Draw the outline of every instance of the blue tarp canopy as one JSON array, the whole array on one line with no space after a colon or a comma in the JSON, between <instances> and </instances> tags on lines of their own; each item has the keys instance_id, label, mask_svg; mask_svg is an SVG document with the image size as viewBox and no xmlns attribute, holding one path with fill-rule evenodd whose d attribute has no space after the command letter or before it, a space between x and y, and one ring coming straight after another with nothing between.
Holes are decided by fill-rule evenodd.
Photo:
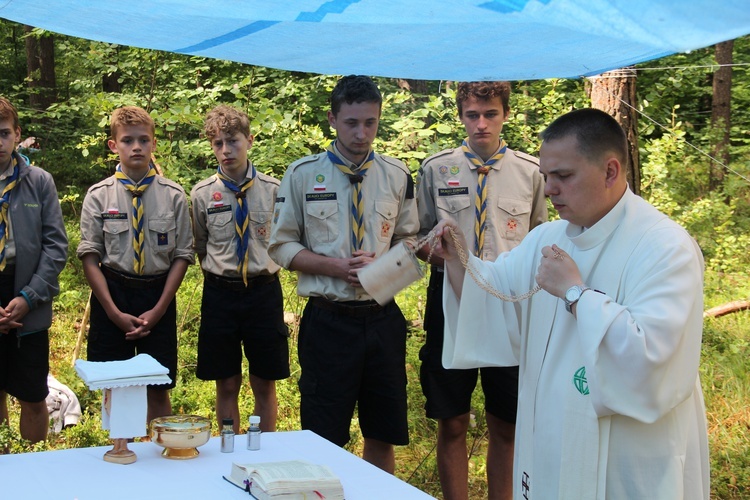
<instances>
[{"instance_id":1,"label":"blue tarp canopy","mask_svg":"<svg viewBox=\"0 0 750 500\"><path fill-rule=\"evenodd\" d=\"M88 39L234 61L289 70L327 74L359 74L429 80L518 80L587 76L676 53L703 47L750 33L750 0L265 0L0 0L0 17L60 33Z\"/></svg>"}]
</instances>

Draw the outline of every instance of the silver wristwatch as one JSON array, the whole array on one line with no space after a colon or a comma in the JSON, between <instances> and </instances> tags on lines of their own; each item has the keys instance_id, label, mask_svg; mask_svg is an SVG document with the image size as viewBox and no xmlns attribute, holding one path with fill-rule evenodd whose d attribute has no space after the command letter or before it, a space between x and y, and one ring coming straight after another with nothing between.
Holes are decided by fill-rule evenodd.
<instances>
[{"instance_id":1,"label":"silver wristwatch","mask_svg":"<svg viewBox=\"0 0 750 500\"><path fill-rule=\"evenodd\" d=\"M565 307L567 312L572 313L572 307L580 298L583 293L588 290L591 290L591 288L585 285L574 285L569 288L565 293L563 299L565 303Z\"/></svg>"}]
</instances>

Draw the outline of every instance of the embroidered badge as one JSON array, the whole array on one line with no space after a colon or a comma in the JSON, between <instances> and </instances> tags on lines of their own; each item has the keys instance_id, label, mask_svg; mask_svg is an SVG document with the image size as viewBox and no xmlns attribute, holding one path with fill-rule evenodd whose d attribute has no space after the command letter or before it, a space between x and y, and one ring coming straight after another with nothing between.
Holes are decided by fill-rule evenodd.
<instances>
[{"instance_id":1,"label":"embroidered badge","mask_svg":"<svg viewBox=\"0 0 750 500\"><path fill-rule=\"evenodd\" d=\"M276 197L276 203L284 203L285 201L285 197Z\"/></svg>"},{"instance_id":2,"label":"embroidered badge","mask_svg":"<svg viewBox=\"0 0 750 500\"><path fill-rule=\"evenodd\" d=\"M518 226L518 220L514 218L509 218L506 224L506 226L508 231L511 232L515 232Z\"/></svg>"},{"instance_id":3,"label":"embroidered badge","mask_svg":"<svg viewBox=\"0 0 750 500\"><path fill-rule=\"evenodd\" d=\"M388 221L383 221L381 225L381 237L387 237L390 235L391 225Z\"/></svg>"},{"instance_id":4,"label":"embroidered badge","mask_svg":"<svg viewBox=\"0 0 750 500\"><path fill-rule=\"evenodd\" d=\"M452 166L450 169L451 174L453 175L457 175L459 172L459 167L457 166Z\"/></svg>"},{"instance_id":5,"label":"embroidered badge","mask_svg":"<svg viewBox=\"0 0 750 500\"><path fill-rule=\"evenodd\" d=\"M445 175L448 171L448 168L445 166L440 166L438 170L441 175Z\"/></svg>"},{"instance_id":6,"label":"embroidered badge","mask_svg":"<svg viewBox=\"0 0 750 500\"><path fill-rule=\"evenodd\" d=\"M266 238L268 234L268 229L266 224L261 225L257 226L256 230L256 234L259 240L260 239L266 239Z\"/></svg>"},{"instance_id":7,"label":"embroidered badge","mask_svg":"<svg viewBox=\"0 0 750 500\"><path fill-rule=\"evenodd\" d=\"M168 233L157 233L157 240L158 246L161 246L168 245Z\"/></svg>"},{"instance_id":8,"label":"embroidered badge","mask_svg":"<svg viewBox=\"0 0 750 500\"><path fill-rule=\"evenodd\" d=\"M460 184L459 180L457 179L449 179L448 181L448 185L451 186L459 186Z\"/></svg>"},{"instance_id":9,"label":"embroidered badge","mask_svg":"<svg viewBox=\"0 0 750 500\"><path fill-rule=\"evenodd\" d=\"M279 217L280 211L280 209L276 209L275 211L273 220L274 224L277 223Z\"/></svg>"},{"instance_id":10,"label":"embroidered badge","mask_svg":"<svg viewBox=\"0 0 750 500\"><path fill-rule=\"evenodd\" d=\"M315 182L319 184L322 184L325 180L325 176L322 174L317 174L315 178Z\"/></svg>"},{"instance_id":11,"label":"embroidered badge","mask_svg":"<svg viewBox=\"0 0 750 500\"><path fill-rule=\"evenodd\" d=\"M102 213L101 216L103 221L112 220L127 220L128 216L127 217L127 213L109 212L105 212L107 213Z\"/></svg>"},{"instance_id":12,"label":"embroidered badge","mask_svg":"<svg viewBox=\"0 0 750 500\"><path fill-rule=\"evenodd\" d=\"M524 471L522 476L521 483L522 491L522 495L524 499L528 499L529 498L530 488L530 477L528 473Z\"/></svg>"},{"instance_id":13,"label":"embroidered badge","mask_svg":"<svg viewBox=\"0 0 750 500\"><path fill-rule=\"evenodd\" d=\"M221 193L217 191L212 194L212 198L214 201L218 201L222 200L223 196L222 193Z\"/></svg>"},{"instance_id":14,"label":"embroidered badge","mask_svg":"<svg viewBox=\"0 0 750 500\"><path fill-rule=\"evenodd\" d=\"M573 383L580 394L584 395L589 395L589 389L586 377L586 370L584 365L575 372L573 379Z\"/></svg>"},{"instance_id":15,"label":"embroidered badge","mask_svg":"<svg viewBox=\"0 0 750 500\"><path fill-rule=\"evenodd\" d=\"M207 209L207 214L210 215L227 212L231 212L232 208L230 205L216 204L215 206L209 207Z\"/></svg>"},{"instance_id":16,"label":"embroidered badge","mask_svg":"<svg viewBox=\"0 0 750 500\"><path fill-rule=\"evenodd\" d=\"M438 196L442 197L445 196L469 195L468 187L457 187L455 188L438 188Z\"/></svg>"},{"instance_id":17,"label":"embroidered badge","mask_svg":"<svg viewBox=\"0 0 750 500\"><path fill-rule=\"evenodd\" d=\"M326 186L322 184L315 184L313 188L315 192L316 191L324 191L326 190Z\"/></svg>"},{"instance_id":18,"label":"embroidered badge","mask_svg":"<svg viewBox=\"0 0 750 500\"><path fill-rule=\"evenodd\" d=\"M337 193L333 192L328 193L305 193L305 201L320 201L337 200Z\"/></svg>"}]
</instances>

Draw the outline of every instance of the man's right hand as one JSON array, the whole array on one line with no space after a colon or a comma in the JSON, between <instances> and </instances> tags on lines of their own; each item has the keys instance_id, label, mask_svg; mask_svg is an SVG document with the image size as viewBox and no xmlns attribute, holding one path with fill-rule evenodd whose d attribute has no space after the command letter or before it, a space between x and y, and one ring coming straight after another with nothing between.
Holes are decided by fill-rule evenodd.
<instances>
[{"instance_id":1,"label":"man's right hand","mask_svg":"<svg viewBox=\"0 0 750 500\"><path fill-rule=\"evenodd\" d=\"M455 220L448 218L442 220L435 226L434 231L438 240L432 253L446 261L451 261L457 259L458 255L455 238L465 253L467 252L466 240L462 231L458 226Z\"/></svg>"}]
</instances>

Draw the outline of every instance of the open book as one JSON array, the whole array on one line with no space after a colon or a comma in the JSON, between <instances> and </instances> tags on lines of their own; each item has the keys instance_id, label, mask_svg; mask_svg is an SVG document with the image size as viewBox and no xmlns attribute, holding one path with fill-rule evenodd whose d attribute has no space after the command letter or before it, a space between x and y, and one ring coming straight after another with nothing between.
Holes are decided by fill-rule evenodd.
<instances>
[{"instance_id":1,"label":"open book","mask_svg":"<svg viewBox=\"0 0 750 500\"><path fill-rule=\"evenodd\" d=\"M223 478L248 492L259 500L273 499L286 500L344 500L343 488L339 479L327 466L314 464L298 460L291 461L244 464L233 463L231 474Z\"/></svg>"}]
</instances>

